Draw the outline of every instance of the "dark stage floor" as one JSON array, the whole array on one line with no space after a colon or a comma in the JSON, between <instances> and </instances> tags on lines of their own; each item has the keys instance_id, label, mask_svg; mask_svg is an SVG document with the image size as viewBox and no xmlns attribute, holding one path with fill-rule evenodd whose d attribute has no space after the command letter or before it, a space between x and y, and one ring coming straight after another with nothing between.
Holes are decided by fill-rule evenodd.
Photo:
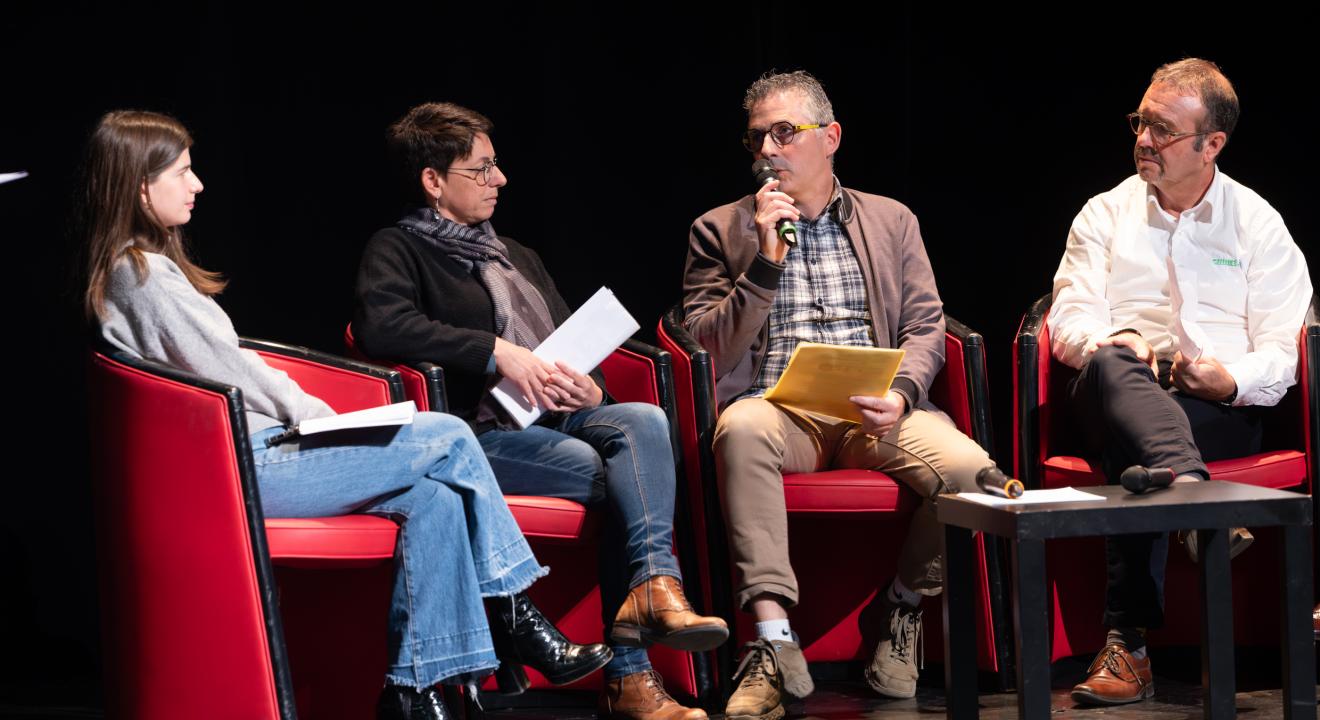
<instances>
[{"instance_id":1,"label":"dark stage floor","mask_svg":"<svg viewBox=\"0 0 1320 720\"><path fill-rule=\"evenodd\" d=\"M937 687L921 686L917 698L909 700L885 700L878 697L862 683L834 681L820 684L812 697L789 707L789 720L927 720L945 714L944 691ZM1132 705L1104 708L1075 706L1064 687L1053 692L1052 705L1054 718L1103 718L1107 720L1199 720L1202 716L1200 685L1156 677L1156 698ZM1281 717L1281 691L1276 688L1237 693L1237 715L1244 720L1262 720ZM486 712L488 720L591 720L595 718L594 708L580 707L548 710L509 709ZM981 716L982 720L1007 720L1017 717L1017 697L1015 693L981 694Z\"/></svg>"},{"instance_id":2,"label":"dark stage floor","mask_svg":"<svg viewBox=\"0 0 1320 720\"><path fill-rule=\"evenodd\" d=\"M884 719L891 720L927 719L945 713L944 696L942 689L922 687L916 699L887 701L877 697L861 683L832 682L823 685L806 701L789 706L789 718L820 720ZM1157 679L1157 693L1155 699L1131 705L1112 708L1083 708L1074 704L1063 689L1055 690L1052 702L1055 718L1102 718L1118 720L1165 720L1202 717L1199 686ZM1237 693L1238 716L1248 720L1280 717L1280 691L1276 689ZM590 720L596 716L590 708L573 709L562 708L553 711L535 712L524 710L493 711L486 714L490 720L535 720L541 718L560 720ZM1016 694L1002 693L981 696L981 718L988 720L1017 718Z\"/></svg>"},{"instance_id":3,"label":"dark stage floor","mask_svg":"<svg viewBox=\"0 0 1320 720\"><path fill-rule=\"evenodd\" d=\"M1109 720L1190 720L1202 718L1199 654L1194 648L1173 650L1164 649L1156 657L1156 696L1151 700L1120 707L1081 707L1072 702L1067 689L1082 678L1088 658L1067 659L1054 664L1053 718L1089 718ZM945 714L942 667L934 664L926 666L917 698L908 700L887 700L876 696L863 682L838 678L860 677L860 667L853 664L813 666L813 674L818 676L817 692L807 700L790 705L788 720L928 720ZM1239 650L1237 660L1237 713L1244 720L1264 720L1282 717L1277 655L1272 652ZM524 707L500 708L503 698L485 694L485 720L595 720L594 694L581 692L531 693L513 700ZM0 720L33 720L102 718L99 708L76 704L36 706L30 703L0 701ZM981 719L1006 720L1017 717L1017 694L981 692ZM13 692L2 692L0 696L14 698Z\"/></svg>"}]
</instances>

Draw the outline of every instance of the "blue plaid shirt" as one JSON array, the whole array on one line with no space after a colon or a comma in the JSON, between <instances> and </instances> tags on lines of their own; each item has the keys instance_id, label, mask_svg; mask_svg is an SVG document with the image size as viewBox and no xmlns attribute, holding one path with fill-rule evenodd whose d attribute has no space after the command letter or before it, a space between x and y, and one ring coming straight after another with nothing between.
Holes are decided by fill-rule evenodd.
<instances>
[{"instance_id":1,"label":"blue plaid shirt","mask_svg":"<svg viewBox=\"0 0 1320 720\"><path fill-rule=\"evenodd\" d=\"M785 257L785 268L769 315L769 335L767 352L754 382L740 397L759 397L775 384L786 368L790 357L800 342L813 342L837 345L872 347L876 346L864 278L857 257L841 223L835 218L835 210L841 201L841 189L836 178L833 198L816 220L800 220L796 223L799 242Z\"/></svg>"}]
</instances>

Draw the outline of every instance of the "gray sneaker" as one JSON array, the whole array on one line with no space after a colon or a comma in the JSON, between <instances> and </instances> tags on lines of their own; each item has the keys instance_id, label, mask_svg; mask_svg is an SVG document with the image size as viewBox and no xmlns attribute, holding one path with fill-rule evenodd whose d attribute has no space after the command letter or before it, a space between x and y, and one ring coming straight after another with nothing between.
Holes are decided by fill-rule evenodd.
<instances>
[{"instance_id":1,"label":"gray sneaker","mask_svg":"<svg viewBox=\"0 0 1320 720\"><path fill-rule=\"evenodd\" d=\"M877 645L873 659L863 673L869 686L882 695L894 698L910 698L915 696L919 672L918 665L923 658L921 610L902 604L891 605L887 602L889 623L887 633Z\"/></svg>"}]
</instances>

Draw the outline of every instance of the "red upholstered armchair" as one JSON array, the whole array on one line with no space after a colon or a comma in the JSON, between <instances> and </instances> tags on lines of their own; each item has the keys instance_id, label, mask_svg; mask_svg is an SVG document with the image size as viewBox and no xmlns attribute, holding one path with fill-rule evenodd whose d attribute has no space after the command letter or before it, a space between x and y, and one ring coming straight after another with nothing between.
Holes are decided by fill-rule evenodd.
<instances>
[{"instance_id":1,"label":"red upholstered armchair","mask_svg":"<svg viewBox=\"0 0 1320 720\"><path fill-rule=\"evenodd\" d=\"M386 519L360 515L313 519L265 519L261 509L240 390L106 347L91 352L88 365L90 438L98 526L107 716L129 718L214 718L371 717L387 663L384 638L397 525ZM399 373L291 346L245 339L244 344L340 412L402 400Z\"/></svg>"},{"instance_id":2,"label":"red upholstered armchair","mask_svg":"<svg viewBox=\"0 0 1320 720\"><path fill-rule=\"evenodd\" d=\"M1052 296L1046 295L1037 300L1024 316L1015 341L1014 460L1017 474L1029 488L1100 485L1106 480L1081 454L1069 419L1061 407L1069 382L1077 372L1053 359L1047 321ZM1267 414L1264 451L1253 456L1208 463L1212 478L1313 494L1320 467L1316 452L1320 442L1320 403L1315 358L1320 356L1320 335L1315 298L1299 335L1298 384ZM1104 644L1104 629L1100 624L1104 604L1105 568L1103 540L1098 537L1055 541L1047 544L1047 571L1052 597L1053 659L1098 651ZM1272 563L1279 550L1276 527L1256 532L1256 544L1233 563L1234 639L1240 645L1276 645L1277 621L1265 620L1279 615L1279 593ZM1167 568L1165 606L1179 611L1166 613L1166 627L1151 632L1151 643L1194 645L1200 642L1200 608L1197 574L1187 555L1172 544Z\"/></svg>"},{"instance_id":3,"label":"red upholstered armchair","mask_svg":"<svg viewBox=\"0 0 1320 720\"><path fill-rule=\"evenodd\" d=\"M528 593L544 614L575 642L598 642L602 640L600 601L596 559L600 514L570 500L549 497L508 495L505 499L540 561L553 569L549 582L536 583ZM609 393L616 401L649 403L661 407L669 418L678 474L682 478L676 427L674 393L670 353L630 338L601 364ZM650 647L651 661L664 678L667 690L679 697L686 696L705 703L714 685L706 653L681 653L659 645ZM448 408L443 367L430 363L389 363L401 376L408 396L422 409L444 411ZM690 541L692 527L683 509L689 505L680 482L675 513L675 547L684 575L684 588L694 604L701 604L703 571L695 543ZM600 689L602 675L597 672L568 687L578 689ZM527 670L533 690L553 687L530 666ZM345 343L351 355L360 356L350 325L345 332Z\"/></svg>"},{"instance_id":4,"label":"red upholstered armchair","mask_svg":"<svg viewBox=\"0 0 1320 720\"><path fill-rule=\"evenodd\" d=\"M784 489L789 513L790 553L802 592L801 603L791 616L809 662L868 660L877 638L871 636L877 628L859 629L859 616L894 573L894 554L867 553L868 561L859 565L849 549L898 547L906 533L908 516L919 503L916 494L882 473L860 469L784 475ZM711 558L709 577L702 578L717 612L728 619L742 642L755 636L749 614L734 612L730 562L711 446L717 414L714 367L708 352L682 327L682 307L674 307L662 318L657 331L661 347L673 353L680 432L689 497L702 500L691 508L702 555ZM993 454L983 338L952 318L947 318L946 365L931 387L931 400L953 418L959 429ZM978 643L981 665L1001 688L1011 686L1012 679L1006 587L997 543L983 543L978 536ZM926 632L941 637L941 611L937 600L926 603ZM731 653L738 647L732 640L720 651L721 679L730 676ZM939 642L926 645L932 660L942 654Z\"/></svg>"}]
</instances>

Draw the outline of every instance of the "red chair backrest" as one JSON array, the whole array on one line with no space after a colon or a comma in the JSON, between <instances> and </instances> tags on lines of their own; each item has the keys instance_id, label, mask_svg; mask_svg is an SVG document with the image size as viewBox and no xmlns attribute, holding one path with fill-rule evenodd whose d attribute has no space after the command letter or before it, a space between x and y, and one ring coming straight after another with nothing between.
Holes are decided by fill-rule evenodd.
<instances>
[{"instance_id":1,"label":"red chair backrest","mask_svg":"<svg viewBox=\"0 0 1320 720\"><path fill-rule=\"evenodd\" d=\"M253 531L261 522L249 461L236 446L235 437L247 442L239 392L148 363L93 352L89 362L89 416L102 582L102 606L108 716L140 718L215 717L275 718L283 716L272 657L283 654L277 613L268 613L273 597L263 595L263 585L264 533Z\"/></svg>"},{"instance_id":2,"label":"red chair backrest","mask_svg":"<svg viewBox=\"0 0 1320 720\"><path fill-rule=\"evenodd\" d=\"M263 360L273 368L284 371L306 392L323 400L338 412L349 412L394 403L388 383L364 382L361 375L352 371L328 366L311 360L258 350Z\"/></svg>"},{"instance_id":3,"label":"red chair backrest","mask_svg":"<svg viewBox=\"0 0 1320 720\"><path fill-rule=\"evenodd\" d=\"M617 349L601 363L601 370L605 374L608 392L619 402L640 402L664 407L656 379L659 374L655 363L652 359L623 347Z\"/></svg>"},{"instance_id":4,"label":"red chair backrest","mask_svg":"<svg viewBox=\"0 0 1320 720\"><path fill-rule=\"evenodd\" d=\"M434 407L431 398L433 393L424 374L411 366L401 363L390 363L388 367L399 372L404 385L406 397L414 401L419 411L438 411L442 412L447 408L441 407ZM357 346L351 323L345 326L344 337L344 342L346 350L349 356L362 361L373 362Z\"/></svg>"}]
</instances>

